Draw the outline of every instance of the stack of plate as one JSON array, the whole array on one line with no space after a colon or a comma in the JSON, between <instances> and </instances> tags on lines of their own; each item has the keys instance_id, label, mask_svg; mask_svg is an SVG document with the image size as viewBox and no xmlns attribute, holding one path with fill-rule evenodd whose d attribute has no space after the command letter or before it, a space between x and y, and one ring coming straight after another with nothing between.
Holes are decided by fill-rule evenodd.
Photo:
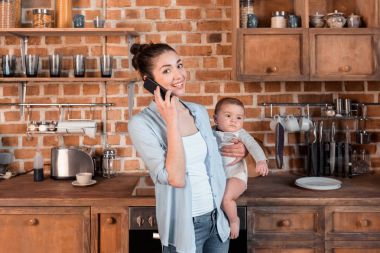
<instances>
[{"instance_id":1,"label":"stack of plate","mask_svg":"<svg viewBox=\"0 0 380 253\"><path fill-rule=\"evenodd\" d=\"M341 188L342 182L338 180L330 178L322 177L304 177L297 179L295 182L296 185L303 188L314 190L333 190Z\"/></svg>"}]
</instances>

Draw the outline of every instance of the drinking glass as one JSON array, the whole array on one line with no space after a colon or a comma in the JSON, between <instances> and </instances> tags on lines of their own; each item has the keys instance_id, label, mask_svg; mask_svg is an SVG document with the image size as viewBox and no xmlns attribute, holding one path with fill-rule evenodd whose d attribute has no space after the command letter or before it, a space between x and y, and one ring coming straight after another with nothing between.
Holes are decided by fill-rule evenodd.
<instances>
[{"instance_id":1,"label":"drinking glass","mask_svg":"<svg viewBox=\"0 0 380 253\"><path fill-rule=\"evenodd\" d=\"M98 16L96 16L93 21L94 23L94 27L97 28L104 28L105 20Z\"/></svg>"},{"instance_id":2,"label":"drinking glass","mask_svg":"<svg viewBox=\"0 0 380 253\"><path fill-rule=\"evenodd\" d=\"M84 55L78 54L73 56L74 72L74 76L77 77L84 77L85 75L85 63L86 57Z\"/></svg>"},{"instance_id":3,"label":"drinking glass","mask_svg":"<svg viewBox=\"0 0 380 253\"><path fill-rule=\"evenodd\" d=\"M25 63L26 73L27 77L36 77L38 74L39 61L39 57L38 55L34 55L28 54L29 55L25 55Z\"/></svg>"},{"instance_id":4,"label":"drinking glass","mask_svg":"<svg viewBox=\"0 0 380 253\"><path fill-rule=\"evenodd\" d=\"M112 75L112 71L113 57L110 55L103 55L100 57L100 61L101 75L103 77L111 77Z\"/></svg>"},{"instance_id":5,"label":"drinking glass","mask_svg":"<svg viewBox=\"0 0 380 253\"><path fill-rule=\"evenodd\" d=\"M3 55L2 58L2 65L3 77L12 77L15 75L16 61L16 57L13 55Z\"/></svg>"},{"instance_id":6,"label":"drinking glass","mask_svg":"<svg viewBox=\"0 0 380 253\"><path fill-rule=\"evenodd\" d=\"M49 65L50 77L59 77L61 73L62 57L58 54L52 54L54 55L49 55Z\"/></svg>"}]
</instances>

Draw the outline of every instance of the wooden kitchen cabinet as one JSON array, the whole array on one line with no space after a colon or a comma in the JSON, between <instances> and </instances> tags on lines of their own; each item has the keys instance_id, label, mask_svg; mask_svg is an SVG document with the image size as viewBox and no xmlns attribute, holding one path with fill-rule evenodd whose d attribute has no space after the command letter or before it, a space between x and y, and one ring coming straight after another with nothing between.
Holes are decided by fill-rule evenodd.
<instances>
[{"instance_id":1,"label":"wooden kitchen cabinet","mask_svg":"<svg viewBox=\"0 0 380 253\"><path fill-rule=\"evenodd\" d=\"M379 52L378 47L378 34L372 29L350 29L340 30L313 29L309 31L310 45L310 74L311 80L371 80L378 79L380 73L378 67Z\"/></svg>"},{"instance_id":2,"label":"wooden kitchen cabinet","mask_svg":"<svg viewBox=\"0 0 380 253\"><path fill-rule=\"evenodd\" d=\"M90 208L82 207L0 207L0 242L1 252L24 253L36 253L47 252L52 253L56 252L63 253L90 253Z\"/></svg>"},{"instance_id":3,"label":"wooden kitchen cabinet","mask_svg":"<svg viewBox=\"0 0 380 253\"><path fill-rule=\"evenodd\" d=\"M93 221L92 233L93 243L91 252L108 253L128 253L128 208L118 207L107 208L105 207L93 207L92 210L92 223Z\"/></svg>"},{"instance_id":4,"label":"wooden kitchen cabinet","mask_svg":"<svg viewBox=\"0 0 380 253\"><path fill-rule=\"evenodd\" d=\"M275 32L273 29L260 29L260 31L252 29L241 29L238 33L238 41L242 42L238 50L237 55L239 62L237 66L237 73L239 80L245 81L256 80L254 81L276 80L281 77L284 80L306 80L308 73L308 65L303 63L307 62L307 53L306 40L307 34L303 33L303 29L294 29L288 32L284 32L282 28Z\"/></svg>"},{"instance_id":5,"label":"wooden kitchen cabinet","mask_svg":"<svg viewBox=\"0 0 380 253\"><path fill-rule=\"evenodd\" d=\"M254 11L258 18L259 28L239 28L239 1L232 1L232 45L233 73L234 78L240 81L296 81L309 80L313 81L322 80L378 80L380 76L380 71L378 67L380 48L378 41L379 15L380 0L278 0L274 1L256 0L253 5ZM317 13L326 14L334 12L335 9L348 15L354 13L362 17L363 28L315 28L309 27L309 16ZM270 28L270 19L273 12L282 10L300 16L302 25L300 28Z\"/></svg>"}]
</instances>

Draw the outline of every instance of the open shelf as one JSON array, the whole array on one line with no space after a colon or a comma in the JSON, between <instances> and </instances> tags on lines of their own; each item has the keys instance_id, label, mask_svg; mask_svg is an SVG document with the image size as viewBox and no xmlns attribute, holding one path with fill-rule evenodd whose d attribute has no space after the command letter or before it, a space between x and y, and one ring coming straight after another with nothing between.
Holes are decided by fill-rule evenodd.
<instances>
[{"instance_id":1,"label":"open shelf","mask_svg":"<svg viewBox=\"0 0 380 253\"><path fill-rule=\"evenodd\" d=\"M16 83L25 82L135 82L139 80L136 78L117 78L109 77L111 78L93 77L60 77L56 78L46 77L21 77L1 78L0 76L0 82Z\"/></svg>"},{"instance_id":2,"label":"open shelf","mask_svg":"<svg viewBox=\"0 0 380 253\"><path fill-rule=\"evenodd\" d=\"M21 37L34 36L115 36L128 35L133 37L137 37L138 35L134 28L4 28L0 29L0 36L17 36Z\"/></svg>"}]
</instances>

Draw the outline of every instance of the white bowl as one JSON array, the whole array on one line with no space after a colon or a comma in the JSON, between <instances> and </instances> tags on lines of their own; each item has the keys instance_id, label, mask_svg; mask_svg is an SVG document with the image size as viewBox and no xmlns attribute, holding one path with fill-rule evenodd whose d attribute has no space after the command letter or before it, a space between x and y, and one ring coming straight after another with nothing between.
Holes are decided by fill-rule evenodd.
<instances>
[{"instance_id":1,"label":"white bowl","mask_svg":"<svg viewBox=\"0 0 380 253\"><path fill-rule=\"evenodd\" d=\"M77 182L81 185L85 185L90 183L92 178L92 173L87 172L84 172L76 174L76 178Z\"/></svg>"}]
</instances>

